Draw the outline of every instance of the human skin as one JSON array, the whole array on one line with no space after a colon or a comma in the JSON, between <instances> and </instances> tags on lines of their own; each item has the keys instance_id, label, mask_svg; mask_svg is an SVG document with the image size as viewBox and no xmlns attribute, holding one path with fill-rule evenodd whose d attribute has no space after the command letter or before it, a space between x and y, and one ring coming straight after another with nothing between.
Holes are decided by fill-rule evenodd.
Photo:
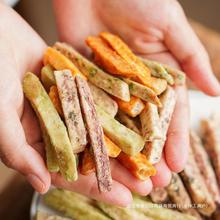
<instances>
[{"instance_id":1,"label":"human skin","mask_svg":"<svg viewBox=\"0 0 220 220\"><path fill-rule=\"evenodd\" d=\"M38 123L34 113L23 95L21 83L26 71L32 71L39 74L39 69L46 44L42 40L24 20L11 9L0 4L0 62L1 66L0 81L0 158L7 166L16 170L23 174L36 190L41 193L45 193L49 188L51 184L87 195L95 199L119 205L127 205L132 201L131 191L144 195L148 194L153 186L164 186L170 181L171 171L179 172L183 167L187 157L188 137L188 119L187 96L184 87L176 88L179 97L174 114L163 158L157 166L158 175L146 181L139 181L115 160L111 162L113 180L113 188L111 192L99 194L95 174L87 176L79 175L79 180L71 183L67 182L58 174L51 175L45 167L43 145ZM166 4L174 1L164 1L153 0L136 2L129 0L118 1L114 0L104 1L65 0L67 1L55 0L54 5L60 38L70 43L81 51L86 52L83 42L87 35L94 34L104 30L109 30L123 37L136 53L162 61L176 66L180 65L195 82L206 92L211 95L219 95L219 86L212 73L206 53L184 19L174 19L176 23L173 27L170 23L156 26L154 13L148 13L149 8L158 15L166 17L168 13ZM132 24L138 19L144 20L142 27ZM175 3L171 11L180 10ZM134 13L125 13L130 7ZM105 13L100 9L104 3ZM144 7L149 18L142 11ZM121 6L123 2L126 6L126 10ZM171 35L166 28L173 30ZM178 17L184 15L176 12ZM181 39L186 39L184 45ZM118 19L117 21L111 20L110 18ZM141 29L147 27L146 31Z\"/></svg>"}]
</instances>

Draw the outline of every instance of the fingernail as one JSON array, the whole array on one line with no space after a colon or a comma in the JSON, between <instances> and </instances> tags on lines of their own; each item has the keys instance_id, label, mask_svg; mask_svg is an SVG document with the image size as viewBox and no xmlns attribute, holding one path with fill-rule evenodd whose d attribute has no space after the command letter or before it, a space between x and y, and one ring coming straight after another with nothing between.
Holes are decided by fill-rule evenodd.
<instances>
[{"instance_id":1,"label":"fingernail","mask_svg":"<svg viewBox=\"0 0 220 220\"><path fill-rule=\"evenodd\" d=\"M28 181L33 187L34 189L40 193L43 193L41 194L45 193L45 188L46 188L44 183L38 178L40 177L36 177L38 176L32 174L28 174L26 177Z\"/></svg>"}]
</instances>

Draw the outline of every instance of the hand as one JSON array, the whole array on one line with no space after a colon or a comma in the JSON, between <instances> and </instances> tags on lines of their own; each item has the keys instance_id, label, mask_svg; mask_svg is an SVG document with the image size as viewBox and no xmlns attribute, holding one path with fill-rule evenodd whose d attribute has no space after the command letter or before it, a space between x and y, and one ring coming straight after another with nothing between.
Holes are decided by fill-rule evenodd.
<instances>
[{"instance_id":1,"label":"hand","mask_svg":"<svg viewBox=\"0 0 220 220\"><path fill-rule=\"evenodd\" d=\"M100 194L97 187L96 178L94 174L87 176L79 175L78 181L69 183L63 180L63 178L58 174L51 175L48 171L45 165L44 158L45 153L38 121L32 109L28 103L24 98L22 88L22 79L26 71L32 71L39 74L39 69L42 64L41 62L46 45L40 37L11 9L0 4L0 34L4 33L0 39L0 63L1 67L0 80L0 158L5 165L18 171L23 174L36 190L41 193L45 193L49 188L51 184L51 178L54 185L78 192L99 200L120 205L125 205L132 200L130 190L135 191L143 195L147 194L152 187L150 182L145 183L137 180L123 167L116 161L111 161L111 167L113 171L113 187L112 192Z\"/></svg>"},{"instance_id":2,"label":"hand","mask_svg":"<svg viewBox=\"0 0 220 220\"><path fill-rule=\"evenodd\" d=\"M220 86L212 72L207 54L203 47L188 23L183 11L177 1L173 0L141 0L137 1L133 0L111 0L107 1L101 0L66 0L65 2L61 0L54 0L54 6L59 35L61 40L69 43L88 56L88 48L86 48L84 42L87 36L92 35L96 35L102 31L110 31L120 36L124 39L136 54L159 61L184 70L189 78L202 90L206 93L213 96L220 95ZM188 131L189 133L189 120L188 99L185 86L176 87L177 97L177 103L171 124L168 133L168 137L161 162L156 165L158 171L156 176L145 182L145 187L150 186L164 186L169 183L171 176L171 172L180 172L186 163L189 144ZM61 180L60 185L65 185ZM146 192L151 190L149 188Z\"/></svg>"}]
</instances>

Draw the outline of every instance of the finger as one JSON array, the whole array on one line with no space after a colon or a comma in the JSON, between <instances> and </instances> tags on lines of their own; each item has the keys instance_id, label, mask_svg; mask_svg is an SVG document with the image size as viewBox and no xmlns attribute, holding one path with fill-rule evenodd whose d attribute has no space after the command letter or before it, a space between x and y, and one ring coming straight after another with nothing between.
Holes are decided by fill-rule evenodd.
<instances>
[{"instance_id":1,"label":"finger","mask_svg":"<svg viewBox=\"0 0 220 220\"><path fill-rule=\"evenodd\" d=\"M129 205L132 201L132 195L130 191L130 190L120 183L114 180L113 179L112 190L104 193L100 193L98 189L95 173L93 173L87 176L79 174L79 177L77 181L73 182L68 182L64 180L60 174L56 174L54 173L50 176L52 176L52 183L57 187L64 188L68 190L76 192L92 198L96 200L102 201L107 203L116 205L121 206L125 206Z\"/></svg>"},{"instance_id":2,"label":"finger","mask_svg":"<svg viewBox=\"0 0 220 220\"><path fill-rule=\"evenodd\" d=\"M167 186L170 182L171 178L171 172L169 168L166 163L164 156L163 154L163 157L162 157L160 162L156 164L155 163L155 167L157 171L157 172L155 176L151 177L152 182L154 187L163 187Z\"/></svg>"},{"instance_id":3,"label":"finger","mask_svg":"<svg viewBox=\"0 0 220 220\"><path fill-rule=\"evenodd\" d=\"M144 196L150 193L152 189L152 183L150 179L150 177L148 180L144 181L139 180L135 177L124 167L116 160L112 158L111 163L112 177L117 181L124 185L132 191Z\"/></svg>"},{"instance_id":4,"label":"finger","mask_svg":"<svg viewBox=\"0 0 220 220\"><path fill-rule=\"evenodd\" d=\"M168 24L168 28L165 35L165 43L170 51L172 52L179 62L182 68L193 82L194 82L196 86L206 93L213 96L220 95L220 87L219 83L213 74L209 59L206 51L196 35L189 24L181 8L177 6L175 14L175 20L174 16L170 16L170 24Z\"/></svg>"},{"instance_id":5,"label":"finger","mask_svg":"<svg viewBox=\"0 0 220 220\"><path fill-rule=\"evenodd\" d=\"M188 99L187 92L185 87L181 86L176 88L177 100L175 108L169 128L167 136L167 140L165 146L165 154L166 162L171 170L175 172L179 172L183 169L187 159L188 150L189 146L189 118Z\"/></svg>"},{"instance_id":6,"label":"finger","mask_svg":"<svg viewBox=\"0 0 220 220\"><path fill-rule=\"evenodd\" d=\"M42 158L37 151L32 148L26 141L23 129L18 116L16 112L8 108L6 109L0 109L0 120L4 122L0 124L0 157L3 162L9 167L14 169L22 173L36 190L41 193L45 193L48 189L50 185L50 175L45 166L44 162Z\"/></svg>"}]
</instances>

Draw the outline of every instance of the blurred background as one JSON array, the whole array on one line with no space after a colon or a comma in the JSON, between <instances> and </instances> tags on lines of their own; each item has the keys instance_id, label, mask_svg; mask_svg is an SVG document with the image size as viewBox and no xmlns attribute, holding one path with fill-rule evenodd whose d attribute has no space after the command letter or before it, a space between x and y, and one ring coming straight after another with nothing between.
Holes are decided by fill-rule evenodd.
<instances>
[{"instance_id":1,"label":"blurred background","mask_svg":"<svg viewBox=\"0 0 220 220\"><path fill-rule=\"evenodd\" d=\"M218 31L220 32L220 15L219 11L220 7L220 0L214 0L208 1L206 0L181 0L180 3L183 7L188 18L190 18L190 22L208 51L214 71L220 80L220 35ZM22 220L29 219L29 206L31 197L33 192L30 186L25 182L24 178L5 167L0 163L0 175L1 179L0 184L0 218L5 220L10 219ZM48 44L53 44L57 40L57 36L53 12L52 11L52 5L50 0L20 0L15 6L15 10L37 31ZM15 4L16 0L0 0L13 4ZM10 209L13 209L13 212L9 212ZM21 192L22 194L22 200L21 197Z\"/></svg>"}]
</instances>

